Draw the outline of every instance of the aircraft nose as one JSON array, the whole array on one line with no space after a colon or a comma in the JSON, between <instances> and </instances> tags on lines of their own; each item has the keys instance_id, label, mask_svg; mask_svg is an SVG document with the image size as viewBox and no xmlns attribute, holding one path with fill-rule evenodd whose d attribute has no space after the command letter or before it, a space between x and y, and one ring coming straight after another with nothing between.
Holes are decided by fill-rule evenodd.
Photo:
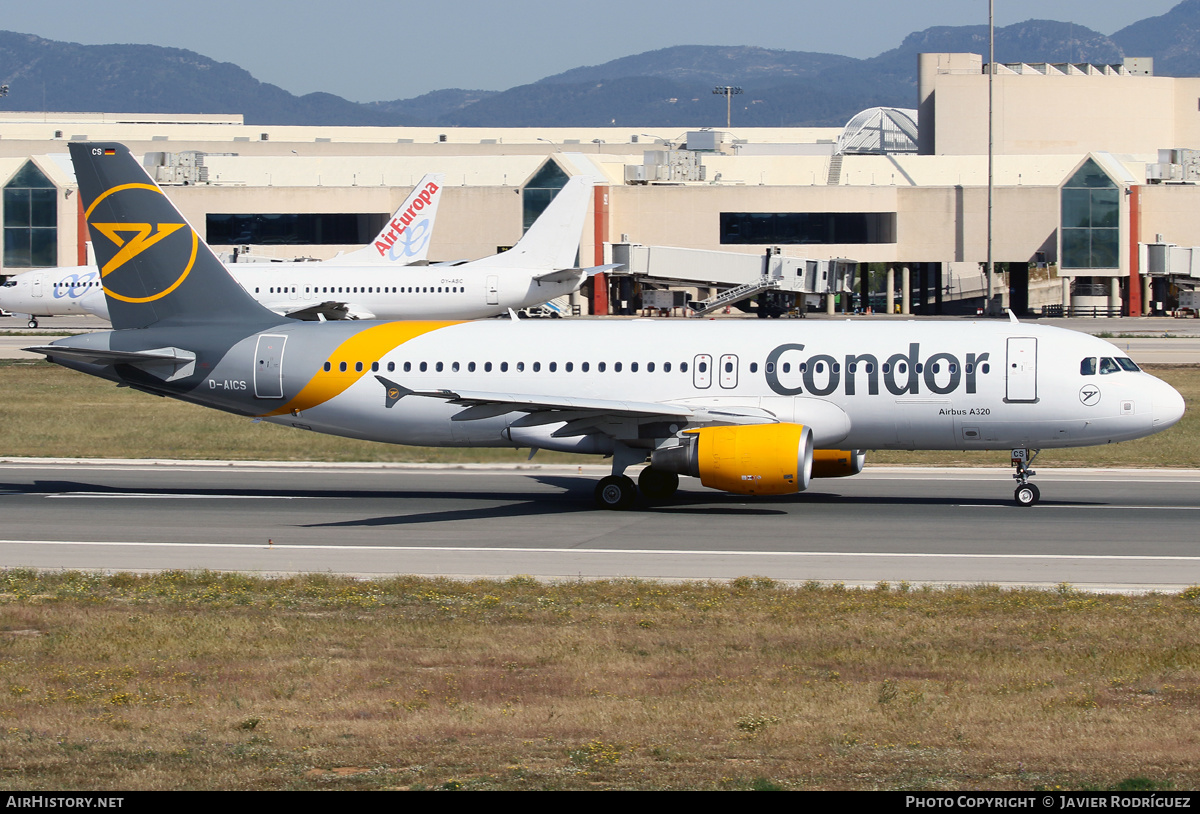
<instances>
[{"instance_id":1,"label":"aircraft nose","mask_svg":"<svg viewBox=\"0 0 1200 814\"><path fill-rule=\"evenodd\" d=\"M1185 403L1181 394L1174 388L1165 382L1158 380L1153 397L1153 427L1155 431L1164 430L1177 423L1183 416L1185 409Z\"/></svg>"}]
</instances>

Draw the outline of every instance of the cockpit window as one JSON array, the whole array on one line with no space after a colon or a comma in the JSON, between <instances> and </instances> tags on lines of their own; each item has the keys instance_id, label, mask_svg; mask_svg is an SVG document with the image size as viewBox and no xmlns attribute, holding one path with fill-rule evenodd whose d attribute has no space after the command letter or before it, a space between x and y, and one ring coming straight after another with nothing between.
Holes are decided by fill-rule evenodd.
<instances>
[{"instance_id":1,"label":"cockpit window","mask_svg":"<svg viewBox=\"0 0 1200 814\"><path fill-rule=\"evenodd\" d=\"M1100 371L1101 375L1109 374L1119 372L1120 368L1114 359L1107 357L1102 357L1100 360Z\"/></svg>"},{"instance_id":2,"label":"cockpit window","mask_svg":"<svg viewBox=\"0 0 1200 814\"><path fill-rule=\"evenodd\" d=\"M1080 374L1086 376L1096 375L1096 358L1091 357L1089 358L1085 358L1081 361L1080 370Z\"/></svg>"},{"instance_id":3,"label":"cockpit window","mask_svg":"<svg viewBox=\"0 0 1200 814\"><path fill-rule=\"evenodd\" d=\"M1117 357L1116 360L1121 368L1126 371L1139 371L1140 369L1132 359L1125 357Z\"/></svg>"}]
</instances>

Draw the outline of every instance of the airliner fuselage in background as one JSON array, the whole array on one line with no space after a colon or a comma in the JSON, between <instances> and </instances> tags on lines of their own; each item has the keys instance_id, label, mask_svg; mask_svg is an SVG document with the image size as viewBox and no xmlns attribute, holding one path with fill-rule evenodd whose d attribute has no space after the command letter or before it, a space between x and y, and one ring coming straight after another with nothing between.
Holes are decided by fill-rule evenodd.
<instances>
[{"instance_id":1,"label":"airliner fuselage in background","mask_svg":"<svg viewBox=\"0 0 1200 814\"><path fill-rule=\"evenodd\" d=\"M573 268L592 187L590 178L578 177L568 182L521 240L510 251L475 261L424 264L441 188L441 175L426 176L372 243L356 251L321 262L229 264L227 271L259 302L279 315L300 319L472 319L537 305L573 292L586 280L590 270ZM15 313L29 315L31 327L36 327L36 317L87 314L109 319L109 311L97 265L25 272L11 277L0 289L0 307Z\"/></svg>"},{"instance_id":2,"label":"airliner fuselage in background","mask_svg":"<svg viewBox=\"0 0 1200 814\"><path fill-rule=\"evenodd\" d=\"M1144 372L1113 345L1085 334L1016 322L841 322L785 323L756 321L389 322L286 323L245 296L193 234L168 235L148 250L135 275L121 267L105 280L116 331L71 337L34 349L60 364L146 391L306 430L390 443L442 446L507 446L612 455L614 471L597 485L596 501L606 508L628 508L638 493L625 469L649 461L638 482L644 496L655 501L673 495L680 475L698 477L705 486L749 495L801 492L813 476L854 474L863 468L863 449L1036 449L1104 444L1141 437L1174 425L1183 414L1183 400L1171 386ZM84 202L106 201L89 220L94 236L118 218L170 227L178 217L162 194L146 183L132 190L141 170L120 145L71 145ZM1023 460L1015 497L1023 506L1037 503L1038 493ZM113 257L116 248L97 242L98 258Z\"/></svg>"}]
</instances>

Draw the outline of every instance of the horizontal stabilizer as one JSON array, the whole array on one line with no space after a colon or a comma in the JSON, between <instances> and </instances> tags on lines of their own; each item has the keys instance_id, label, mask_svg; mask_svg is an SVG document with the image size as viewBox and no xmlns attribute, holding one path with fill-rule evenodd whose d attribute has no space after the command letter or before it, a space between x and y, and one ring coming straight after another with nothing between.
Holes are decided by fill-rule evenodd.
<instances>
[{"instance_id":1,"label":"horizontal stabilizer","mask_svg":"<svg viewBox=\"0 0 1200 814\"><path fill-rule=\"evenodd\" d=\"M620 268L623 264L609 264L585 268L574 268L562 269L532 277L533 281L539 283L552 283L567 282L577 277L581 281L598 273Z\"/></svg>"},{"instance_id":2,"label":"horizontal stabilizer","mask_svg":"<svg viewBox=\"0 0 1200 814\"><path fill-rule=\"evenodd\" d=\"M176 348L165 348L142 351L127 351L74 347L62 345L46 345L23 348L29 352L44 354L51 360L60 359L82 363L108 366L120 364L125 364L137 367L159 378L170 381L191 375L194 371L196 355L192 352Z\"/></svg>"}]
</instances>

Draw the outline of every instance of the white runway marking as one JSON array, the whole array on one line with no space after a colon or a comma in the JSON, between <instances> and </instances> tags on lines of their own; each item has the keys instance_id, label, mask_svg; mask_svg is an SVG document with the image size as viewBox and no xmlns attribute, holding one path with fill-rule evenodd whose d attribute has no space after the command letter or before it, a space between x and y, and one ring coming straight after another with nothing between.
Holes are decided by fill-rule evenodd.
<instances>
[{"instance_id":1,"label":"white runway marking","mask_svg":"<svg viewBox=\"0 0 1200 814\"><path fill-rule=\"evenodd\" d=\"M1200 510L1200 506L1162 506L1120 505L1058 505L1050 503L1040 503L1032 510L1037 511L1052 509L1071 509L1084 511L1105 510L1151 510L1155 511L1174 510L1189 511ZM1013 506L1007 503L1002 505L992 504L954 504L958 508L984 508L1009 509Z\"/></svg>"},{"instance_id":2,"label":"white runway marking","mask_svg":"<svg viewBox=\"0 0 1200 814\"><path fill-rule=\"evenodd\" d=\"M281 544L270 546L259 544L114 541L14 540L0 540L0 545L88 546L103 547L119 546L177 548L262 550L403 552L561 554L592 554L745 557L826 557L928 559L997 559L1030 560L1127 561L1155 561L1200 562L1200 556L1152 555L1086 555L955 553L912 553L809 551L743 551L721 550L541 548L509 547L310 545Z\"/></svg>"},{"instance_id":3,"label":"white runway marking","mask_svg":"<svg viewBox=\"0 0 1200 814\"><path fill-rule=\"evenodd\" d=\"M209 499L232 500L240 499L269 500L302 500L329 499L343 500L347 498L316 496L260 495L200 494L125 493L72 492L74 493L59 493L45 494L46 498L70 499L74 498L95 499Z\"/></svg>"}]
</instances>

